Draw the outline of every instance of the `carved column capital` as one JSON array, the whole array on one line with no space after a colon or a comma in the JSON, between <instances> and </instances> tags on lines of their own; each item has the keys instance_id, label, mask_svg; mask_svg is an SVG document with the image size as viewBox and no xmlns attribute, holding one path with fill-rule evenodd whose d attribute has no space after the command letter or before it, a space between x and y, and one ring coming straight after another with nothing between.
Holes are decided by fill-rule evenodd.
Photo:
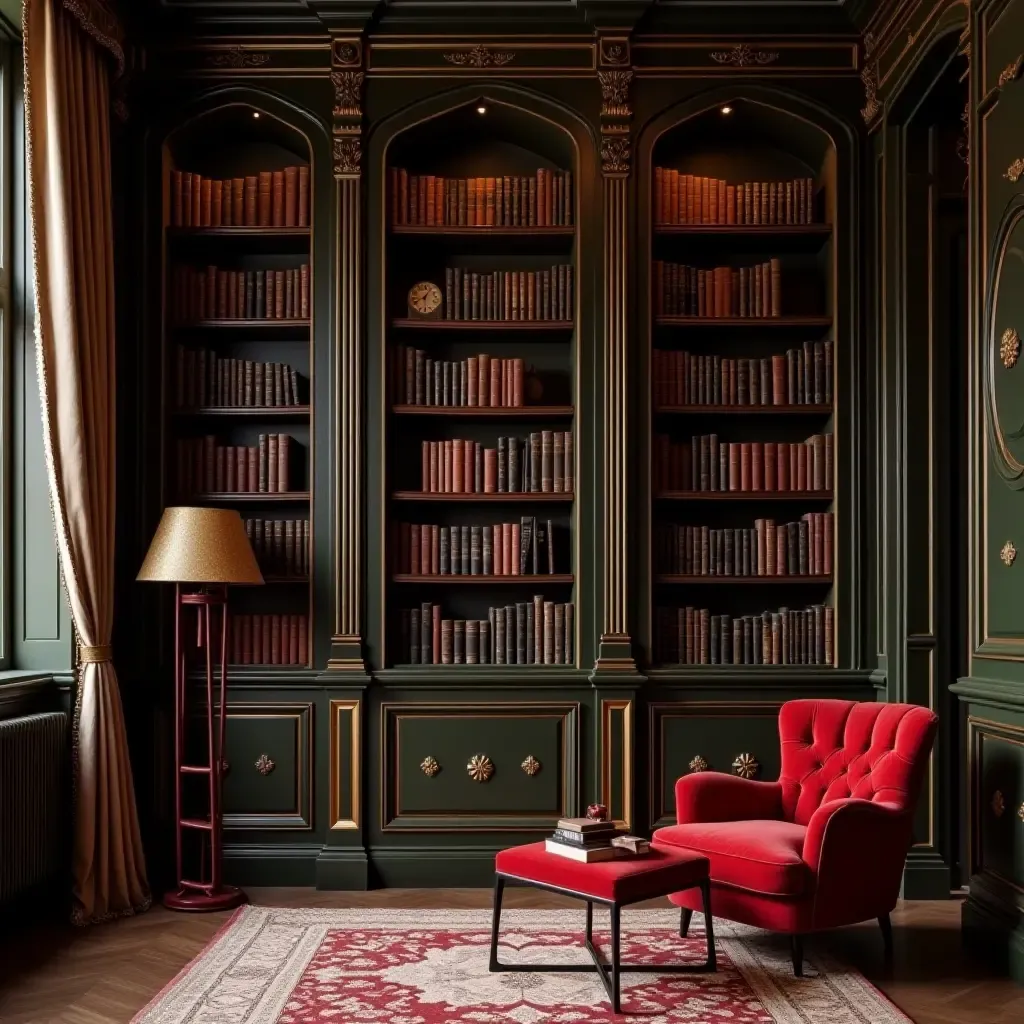
<instances>
[{"instance_id":1,"label":"carved column capital","mask_svg":"<svg viewBox=\"0 0 1024 1024\"><path fill-rule=\"evenodd\" d=\"M363 44L359 37L339 37L332 41L332 68L330 77L334 93L333 120L334 143L333 148L333 170L335 177L358 177L361 173L363 112L362 105L365 71L363 64Z\"/></svg>"},{"instance_id":2,"label":"carved column capital","mask_svg":"<svg viewBox=\"0 0 1024 1024\"><path fill-rule=\"evenodd\" d=\"M602 173L606 176L628 176L631 170L632 154L631 123L633 113L630 94L635 72L631 64L631 49L628 34L598 33L598 64L597 75L601 93L600 124Z\"/></svg>"}]
</instances>

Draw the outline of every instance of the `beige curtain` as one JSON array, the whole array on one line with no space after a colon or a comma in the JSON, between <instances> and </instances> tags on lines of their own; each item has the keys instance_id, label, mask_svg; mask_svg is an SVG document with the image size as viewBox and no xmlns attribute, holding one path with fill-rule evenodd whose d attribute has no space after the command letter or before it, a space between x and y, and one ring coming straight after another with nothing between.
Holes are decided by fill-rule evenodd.
<instances>
[{"instance_id":1,"label":"beige curtain","mask_svg":"<svg viewBox=\"0 0 1024 1024\"><path fill-rule=\"evenodd\" d=\"M80 648L73 735L74 828L72 920L82 925L145 910L150 902L119 691L110 648L113 615L115 515L115 333L110 142L110 80L120 54L109 10L96 0L24 0L23 17L29 197L33 236L37 357L43 412L45 449L59 556Z\"/></svg>"}]
</instances>

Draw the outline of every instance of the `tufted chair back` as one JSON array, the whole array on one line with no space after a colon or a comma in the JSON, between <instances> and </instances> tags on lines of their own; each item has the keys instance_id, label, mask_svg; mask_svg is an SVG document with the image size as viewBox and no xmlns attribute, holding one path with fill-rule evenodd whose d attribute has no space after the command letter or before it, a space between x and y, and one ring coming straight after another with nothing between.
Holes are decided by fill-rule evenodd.
<instances>
[{"instance_id":1,"label":"tufted chair back","mask_svg":"<svg viewBox=\"0 0 1024 1024\"><path fill-rule=\"evenodd\" d=\"M861 703L832 699L803 699L786 702L780 710L781 774L783 813L787 820L806 826L816 809L824 802L848 797L885 802L901 809L912 810L918 795L938 721L937 716L925 707L905 704Z\"/></svg>"}]
</instances>

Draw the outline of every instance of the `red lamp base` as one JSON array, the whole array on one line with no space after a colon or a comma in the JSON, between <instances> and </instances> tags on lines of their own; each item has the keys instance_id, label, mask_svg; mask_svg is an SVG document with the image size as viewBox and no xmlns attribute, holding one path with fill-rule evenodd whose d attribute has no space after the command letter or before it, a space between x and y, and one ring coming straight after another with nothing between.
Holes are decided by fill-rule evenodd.
<instances>
[{"instance_id":1,"label":"red lamp base","mask_svg":"<svg viewBox=\"0 0 1024 1024\"><path fill-rule=\"evenodd\" d=\"M167 908L178 911L195 912L210 912L234 909L247 901L247 897L243 890L234 886L222 885L216 893L207 893L187 888L167 892L162 899Z\"/></svg>"}]
</instances>

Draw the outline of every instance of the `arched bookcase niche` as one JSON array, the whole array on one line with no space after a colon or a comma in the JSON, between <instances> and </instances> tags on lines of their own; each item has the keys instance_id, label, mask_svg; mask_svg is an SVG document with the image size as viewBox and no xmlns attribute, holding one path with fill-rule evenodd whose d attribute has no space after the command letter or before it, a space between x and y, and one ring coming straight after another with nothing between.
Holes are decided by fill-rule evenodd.
<instances>
[{"instance_id":1,"label":"arched bookcase niche","mask_svg":"<svg viewBox=\"0 0 1024 1024\"><path fill-rule=\"evenodd\" d=\"M661 130L648 145L646 231L650 244L648 363L650 423L650 663L686 672L717 666L754 673L777 667L826 669L838 663L835 598L839 556L836 348L836 260L837 154L830 134L804 117L759 99L726 97Z\"/></svg>"},{"instance_id":2,"label":"arched bookcase niche","mask_svg":"<svg viewBox=\"0 0 1024 1024\"><path fill-rule=\"evenodd\" d=\"M580 618L575 603L580 562L577 529L579 388L578 157L577 140L565 126L505 99L475 96L400 128L384 148L381 386L384 499L380 639L383 665L423 672L470 672L482 679L503 674L563 672L579 663ZM419 301L410 291L417 284L436 285L435 307Z\"/></svg>"},{"instance_id":3,"label":"arched bookcase niche","mask_svg":"<svg viewBox=\"0 0 1024 1024\"><path fill-rule=\"evenodd\" d=\"M314 333L313 328L313 196L310 140L305 133L264 108L247 102L230 102L199 113L169 134L162 146L164 403L165 415L164 502L236 508L243 517L267 585L233 591L228 672L240 677L310 667L312 658Z\"/></svg>"}]
</instances>

